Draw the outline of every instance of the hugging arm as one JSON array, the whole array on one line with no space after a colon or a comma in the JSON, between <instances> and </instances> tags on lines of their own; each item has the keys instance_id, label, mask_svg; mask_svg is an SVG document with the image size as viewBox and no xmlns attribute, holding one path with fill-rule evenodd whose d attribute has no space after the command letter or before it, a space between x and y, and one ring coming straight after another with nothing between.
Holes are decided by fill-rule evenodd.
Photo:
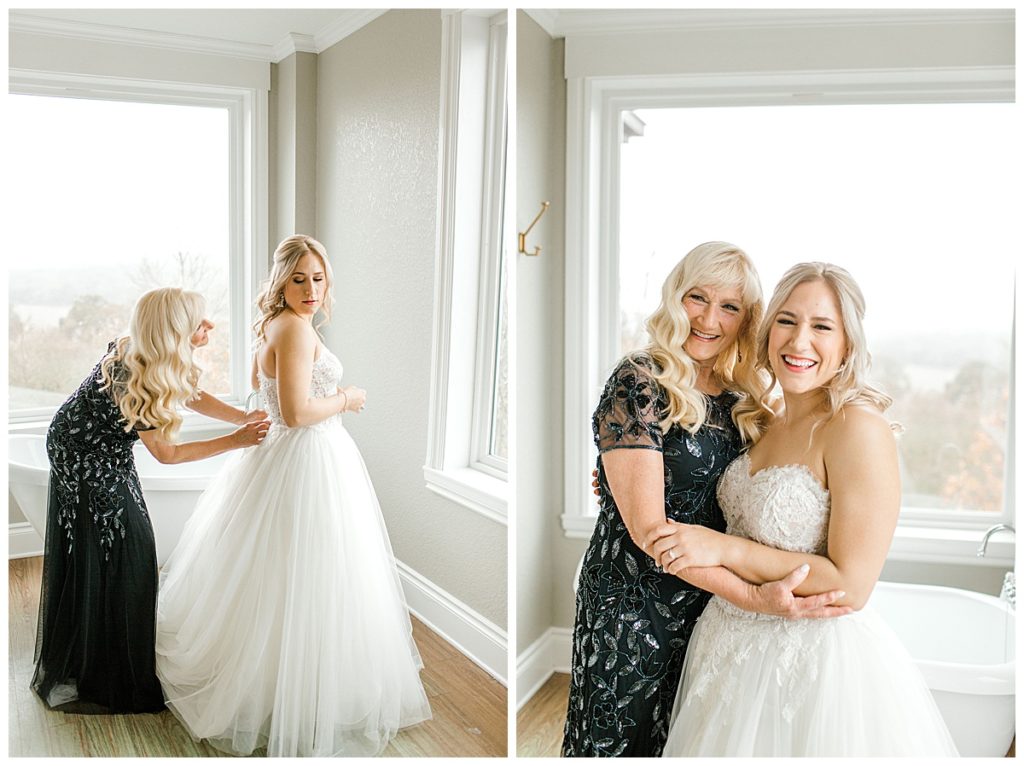
<instances>
[{"instance_id":1,"label":"hugging arm","mask_svg":"<svg viewBox=\"0 0 1024 766\"><path fill-rule=\"evenodd\" d=\"M620 449L603 453L602 459L609 488L630 536L639 547L649 553L643 544L653 531L664 526L666 519L664 512L664 474L662 453L651 449ZM829 606L839 595L832 592L814 595L809 598L794 598L793 591L806 576L806 572L789 572L762 586L755 586L723 566L681 568L672 573L697 587L714 594L745 610L791 617L817 617L838 616L850 611Z\"/></svg>"},{"instance_id":2,"label":"hugging arm","mask_svg":"<svg viewBox=\"0 0 1024 766\"><path fill-rule=\"evenodd\" d=\"M888 425L879 413L858 407L847 407L842 421L838 423L824 453L831 503L826 556L779 550L752 541L686 525L668 524L652 533L655 556L664 560L667 570L675 572L692 565L720 565L753 582L765 582L779 579L803 564L810 565L810 575L795 591L800 596L831 590L842 590L847 594L836 603L859 610L866 603L880 574L895 528L899 511L900 490L895 440ZM670 547L676 556L674 562L665 554Z\"/></svg>"}]
</instances>

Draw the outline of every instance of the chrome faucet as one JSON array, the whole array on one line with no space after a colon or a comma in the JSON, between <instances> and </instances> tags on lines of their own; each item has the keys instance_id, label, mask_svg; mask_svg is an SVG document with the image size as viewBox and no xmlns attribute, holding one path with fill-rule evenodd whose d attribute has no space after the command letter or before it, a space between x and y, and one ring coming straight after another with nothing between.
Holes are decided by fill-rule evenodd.
<instances>
[{"instance_id":1,"label":"chrome faucet","mask_svg":"<svg viewBox=\"0 0 1024 766\"><path fill-rule=\"evenodd\" d=\"M976 555L979 557L984 557L986 553L988 542L992 535L1000 531L1008 531L1015 534L1015 529L1012 525L1004 524L998 524L989 528L984 534L982 541L977 550Z\"/></svg>"},{"instance_id":2,"label":"chrome faucet","mask_svg":"<svg viewBox=\"0 0 1024 766\"><path fill-rule=\"evenodd\" d=\"M1000 595L1000 599L1006 602L1015 608L1015 572L1009 571L1004 574L1004 579ZM986 531L977 551L977 556L982 557L985 555L989 538L994 534L1000 531L1009 531L1015 534L1015 529L1012 525L1004 524L997 524Z\"/></svg>"}]
</instances>

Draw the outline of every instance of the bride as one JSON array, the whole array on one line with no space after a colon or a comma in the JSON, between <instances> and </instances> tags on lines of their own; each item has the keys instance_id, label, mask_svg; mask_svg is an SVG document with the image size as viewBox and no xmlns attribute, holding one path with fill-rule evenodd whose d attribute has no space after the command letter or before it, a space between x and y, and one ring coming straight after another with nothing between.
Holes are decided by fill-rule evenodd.
<instances>
[{"instance_id":1,"label":"bride","mask_svg":"<svg viewBox=\"0 0 1024 766\"><path fill-rule=\"evenodd\" d=\"M759 402L742 402L737 408L763 407L769 423L753 447L727 467L716 490L728 525L728 535L700 526L666 523L645 541L650 554L673 575L687 567L724 566L750 582L776 581L799 566L810 570L797 595L840 589L846 594L835 603L863 611L828 620L791 620L741 610L715 596L697 623L686 657L664 754L678 756L956 756L956 748L922 677L898 639L871 608L864 608L884 563L899 513L900 490L895 439L883 412L892 399L863 382L870 362L862 327L864 304L860 289L845 270L828 264L804 263L791 268L778 285L757 338L758 362L773 374ZM784 400L773 414L766 400L777 379Z\"/></svg>"},{"instance_id":2,"label":"bride","mask_svg":"<svg viewBox=\"0 0 1024 766\"><path fill-rule=\"evenodd\" d=\"M265 745L269 756L376 755L399 729L430 718L430 708L417 671L422 667L382 516L361 456L343 424L341 413L362 410L366 392L354 387L340 388L341 363L322 343L312 321L320 309L329 318L332 274L323 245L308 236L294 235L277 246L268 285L260 297L252 384L261 391L272 424L263 445L238 453L202 497L161 575L155 664L167 704L191 734L229 753L247 754Z\"/></svg>"}]
</instances>

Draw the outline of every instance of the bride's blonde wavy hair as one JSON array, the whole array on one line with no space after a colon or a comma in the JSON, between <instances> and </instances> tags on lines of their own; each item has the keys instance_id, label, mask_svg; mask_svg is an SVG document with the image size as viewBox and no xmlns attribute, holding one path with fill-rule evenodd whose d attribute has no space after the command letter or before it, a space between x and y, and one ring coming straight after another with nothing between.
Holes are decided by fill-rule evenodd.
<instances>
[{"instance_id":1,"label":"bride's blonde wavy hair","mask_svg":"<svg viewBox=\"0 0 1024 766\"><path fill-rule=\"evenodd\" d=\"M785 273L776 287L765 314L765 319L757 333L756 348L757 364L768 371L763 385L754 397L741 401L734 409L734 418L750 418L757 414L766 415L765 426L772 416L771 397L777 378L770 365L769 354L769 336L776 316L795 288L807 282L822 281L830 288L837 299L847 346L844 360L836 374L825 387L828 414L826 420L834 418L846 404L868 404L883 412L893 404L892 398L867 382L871 359L863 326L865 303L862 291L848 271L836 265L820 262L798 263ZM897 423L892 423L893 430L899 432L903 428ZM763 434L763 429L752 438L755 442Z\"/></svg>"},{"instance_id":2,"label":"bride's blonde wavy hair","mask_svg":"<svg viewBox=\"0 0 1024 766\"><path fill-rule=\"evenodd\" d=\"M713 241L696 246L676 265L663 284L661 302L658 308L648 319L646 325L651 341L646 350L656 365L654 376L667 395L669 404L665 419L659 424L665 433L677 422L691 434L700 429L707 418L706 399L696 387L698 368L683 347L690 332L690 323L683 302L684 296L695 287L702 286L725 290L739 290L744 315L735 343L718 355L713 370L719 381L725 388L740 394L741 400L752 397L761 390L763 375L755 365L754 339L763 311L763 300L759 278L752 262L744 251L729 243ZM745 440L757 429L757 424L736 422Z\"/></svg>"},{"instance_id":3,"label":"bride's blonde wavy hair","mask_svg":"<svg viewBox=\"0 0 1024 766\"><path fill-rule=\"evenodd\" d=\"M333 301L332 289L333 283L333 272L324 246L312 237L300 234L296 234L284 239L277 247L273 256L271 273L257 299L257 307L261 315L254 325L257 342L264 340L267 325L275 318L286 310L283 297L286 283L296 269L299 261L306 254L318 256L323 263L326 285L321 303L324 318L313 327L317 329L330 320Z\"/></svg>"},{"instance_id":4,"label":"bride's blonde wavy hair","mask_svg":"<svg viewBox=\"0 0 1024 766\"><path fill-rule=\"evenodd\" d=\"M114 347L101 363L102 390L109 389L125 421L124 431L129 431L138 425L155 428L164 440L173 441L183 421L177 408L198 396L198 385L201 369L194 361L191 339L204 319L205 303L200 294L178 288L159 288L146 293L139 298L133 309L128 334L117 339ZM115 377L113 368L117 362L123 367L123 372Z\"/></svg>"}]
</instances>

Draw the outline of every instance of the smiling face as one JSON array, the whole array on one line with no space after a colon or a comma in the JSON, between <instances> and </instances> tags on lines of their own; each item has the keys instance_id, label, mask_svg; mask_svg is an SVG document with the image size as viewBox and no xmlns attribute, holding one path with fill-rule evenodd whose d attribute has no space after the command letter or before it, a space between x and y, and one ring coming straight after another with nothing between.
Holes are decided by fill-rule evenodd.
<instances>
[{"instance_id":1,"label":"smiling face","mask_svg":"<svg viewBox=\"0 0 1024 766\"><path fill-rule=\"evenodd\" d=\"M209 341L208 333L216 326L209 320L204 318L197 329L190 338L190 342L193 348L198 348L207 345Z\"/></svg>"},{"instance_id":2,"label":"smiling face","mask_svg":"<svg viewBox=\"0 0 1024 766\"><path fill-rule=\"evenodd\" d=\"M768 360L783 390L786 394L801 394L821 388L830 382L843 362L847 352L847 342L838 301L832 289L821 278L801 283L795 287L771 320L768 342Z\"/></svg>"},{"instance_id":3,"label":"smiling face","mask_svg":"<svg viewBox=\"0 0 1024 766\"><path fill-rule=\"evenodd\" d=\"M725 289L708 286L696 286L685 294L682 302L690 323L690 333L683 345L685 351L697 364L713 364L720 353L728 349L735 343L745 316L740 289L736 288Z\"/></svg>"},{"instance_id":4,"label":"smiling face","mask_svg":"<svg viewBox=\"0 0 1024 766\"><path fill-rule=\"evenodd\" d=\"M288 308L300 316L312 318L320 307L327 289L327 285L324 265L319 256L307 253L298 260L296 267L286 282L283 290L285 302Z\"/></svg>"}]
</instances>

